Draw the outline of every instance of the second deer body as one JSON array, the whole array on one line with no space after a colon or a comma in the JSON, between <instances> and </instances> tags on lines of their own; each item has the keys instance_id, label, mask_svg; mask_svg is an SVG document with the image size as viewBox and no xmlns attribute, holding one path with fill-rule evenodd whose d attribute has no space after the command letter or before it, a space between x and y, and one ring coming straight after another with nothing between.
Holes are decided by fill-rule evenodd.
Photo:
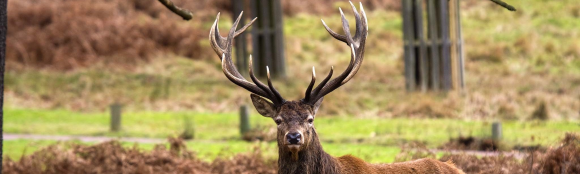
<instances>
[{"instance_id":1,"label":"second deer body","mask_svg":"<svg viewBox=\"0 0 580 174\"><path fill-rule=\"evenodd\" d=\"M262 83L254 76L250 57L249 71L252 82L246 80L237 70L232 61L231 52L234 38L248 28L255 20L238 30L236 29L242 14L237 19L230 30L227 37L222 37L219 33L218 26L219 14L210 31L209 37L211 46L221 59L224 75L235 84L251 92L251 99L256 109L261 115L273 119L277 126L277 138L279 158L278 165L280 174L292 174L301 173L318 174L395 173L399 174L410 173L427 173L431 174L442 173L450 173L457 174L463 172L455 167L452 162L442 162L431 159L421 159L414 161L390 164L370 164L358 158L348 155L340 157L332 157L323 150L314 123L315 116L323 100L323 97L351 80L361 66L364 57L365 43L368 33L367 18L361 3L359 14L354 5L350 3L356 20L356 34L351 35L348 22L340 9L344 34L339 34L333 31L322 21L323 25L332 37L347 44L351 52L351 62L344 72L333 78L334 68L329 73L314 89L316 78L313 67L312 79L303 99L295 101L286 101L273 86L268 72L268 84Z\"/></svg>"}]
</instances>

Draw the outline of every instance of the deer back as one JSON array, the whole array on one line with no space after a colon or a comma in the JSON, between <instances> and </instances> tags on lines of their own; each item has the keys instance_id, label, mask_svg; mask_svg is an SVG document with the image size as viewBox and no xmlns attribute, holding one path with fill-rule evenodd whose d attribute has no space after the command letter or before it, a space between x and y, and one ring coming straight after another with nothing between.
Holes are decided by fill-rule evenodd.
<instances>
[{"instance_id":1,"label":"deer back","mask_svg":"<svg viewBox=\"0 0 580 174\"><path fill-rule=\"evenodd\" d=\"M374 174L415 174L419 173L426 174L464 174L462 171L456 168L452 161L442 162L437 160L424 158L412 161L389 164L370 164L359 158L350 155L346 155L341 157L337 158L340 164L341 168L342 174L357 174L361 173Z\"/></svg>"}]
</instances>

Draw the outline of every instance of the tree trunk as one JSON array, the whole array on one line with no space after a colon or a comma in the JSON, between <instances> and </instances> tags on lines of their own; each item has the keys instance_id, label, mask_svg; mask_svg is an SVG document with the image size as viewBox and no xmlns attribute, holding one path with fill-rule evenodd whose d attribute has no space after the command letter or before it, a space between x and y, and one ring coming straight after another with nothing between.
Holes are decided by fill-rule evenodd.
<instances>
[{"instance_id":1,"label":"tree trunk","mask_svg":"<svg viewBox=\"0 0 580 174\"><path fill-rule=\"evenodd\" d=\"M7 0L1 0L0 3L0 74L0 109L1 107L0 114L0 131L3 132L3 111L4 83L5 61L6 42L7 26ZM0 145L0 174L2 170L2 165L1 165L3 162L1 157L3 156L3 135L4 134L0 133L0 141L2 142Z\"/></svg>"}]
</instances>

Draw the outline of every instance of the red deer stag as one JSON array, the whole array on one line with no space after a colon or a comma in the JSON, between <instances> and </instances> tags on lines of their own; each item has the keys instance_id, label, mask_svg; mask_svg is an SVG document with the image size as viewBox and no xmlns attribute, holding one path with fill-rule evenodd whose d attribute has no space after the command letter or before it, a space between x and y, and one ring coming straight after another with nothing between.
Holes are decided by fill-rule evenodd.
<instances>
[{"instance_id":1,"label":"red deer stag","mask_svg":"<svg viewBox=\"0 0 580 174\"><path fill-rule=\"evenodd\" d=\"M324 151L320 143L314 124L315 116L323 100L324 96L351 80L359 69L363 61L365 45L368 32L367 19L361 3L361 15L357 12L356 8L351 4L356 21L356 34L351 35L348 22L341 10L343 35L332 31L322 20L322 23L331 36L340 41L346 43L351 51L351 62L344 72L332 79L333 68L315 89L313 88L316 79L313 67L312 78L303 99L296 101L286 101L273 86L270 77L269 70L267 70L268 84L261 83L254 75L252 68L252 61L250 56L249 74L253 83L248 81L238 72L233 63L231 54L234 38L247 29L256 19L240 29L236 30L237 26L242 14L237 18L229 32L227 37L221 37L218 29L219 13L210 31L209 37L212 47L221 59L223 72L230 81L251 92L251 99L258 112L263 116L272 118L277 126L277 137L279 157L278 162L278 173L284 174L305 173L322 173L326 174L353 173L463 173L450 162L442 162L431 159L421 159L414 161L390 164L370 164L358 158L348 155L336 158L331 156Z\"/></svg>"}]
</instances>

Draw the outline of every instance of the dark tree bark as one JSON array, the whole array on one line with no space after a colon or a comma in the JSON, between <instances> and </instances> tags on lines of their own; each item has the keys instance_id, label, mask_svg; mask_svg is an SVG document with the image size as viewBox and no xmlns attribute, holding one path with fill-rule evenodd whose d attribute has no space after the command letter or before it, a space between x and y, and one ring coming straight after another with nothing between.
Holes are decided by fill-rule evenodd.
<instances>
[{"instance_id":1,"label":"dark tree bark","mask_svg":"<svg viewBox=\"0 0 580 174\"><path fill-rule=\"evenodd\" d=\"M0 132L1 130L0 137L0 173L2 172L2 168L3 146L3 111L4 83L5 61L6 42L7 24L7 0L0 0L0 74L0 109L1 107L0 114Z\"/></svg>"}]
</instances>

